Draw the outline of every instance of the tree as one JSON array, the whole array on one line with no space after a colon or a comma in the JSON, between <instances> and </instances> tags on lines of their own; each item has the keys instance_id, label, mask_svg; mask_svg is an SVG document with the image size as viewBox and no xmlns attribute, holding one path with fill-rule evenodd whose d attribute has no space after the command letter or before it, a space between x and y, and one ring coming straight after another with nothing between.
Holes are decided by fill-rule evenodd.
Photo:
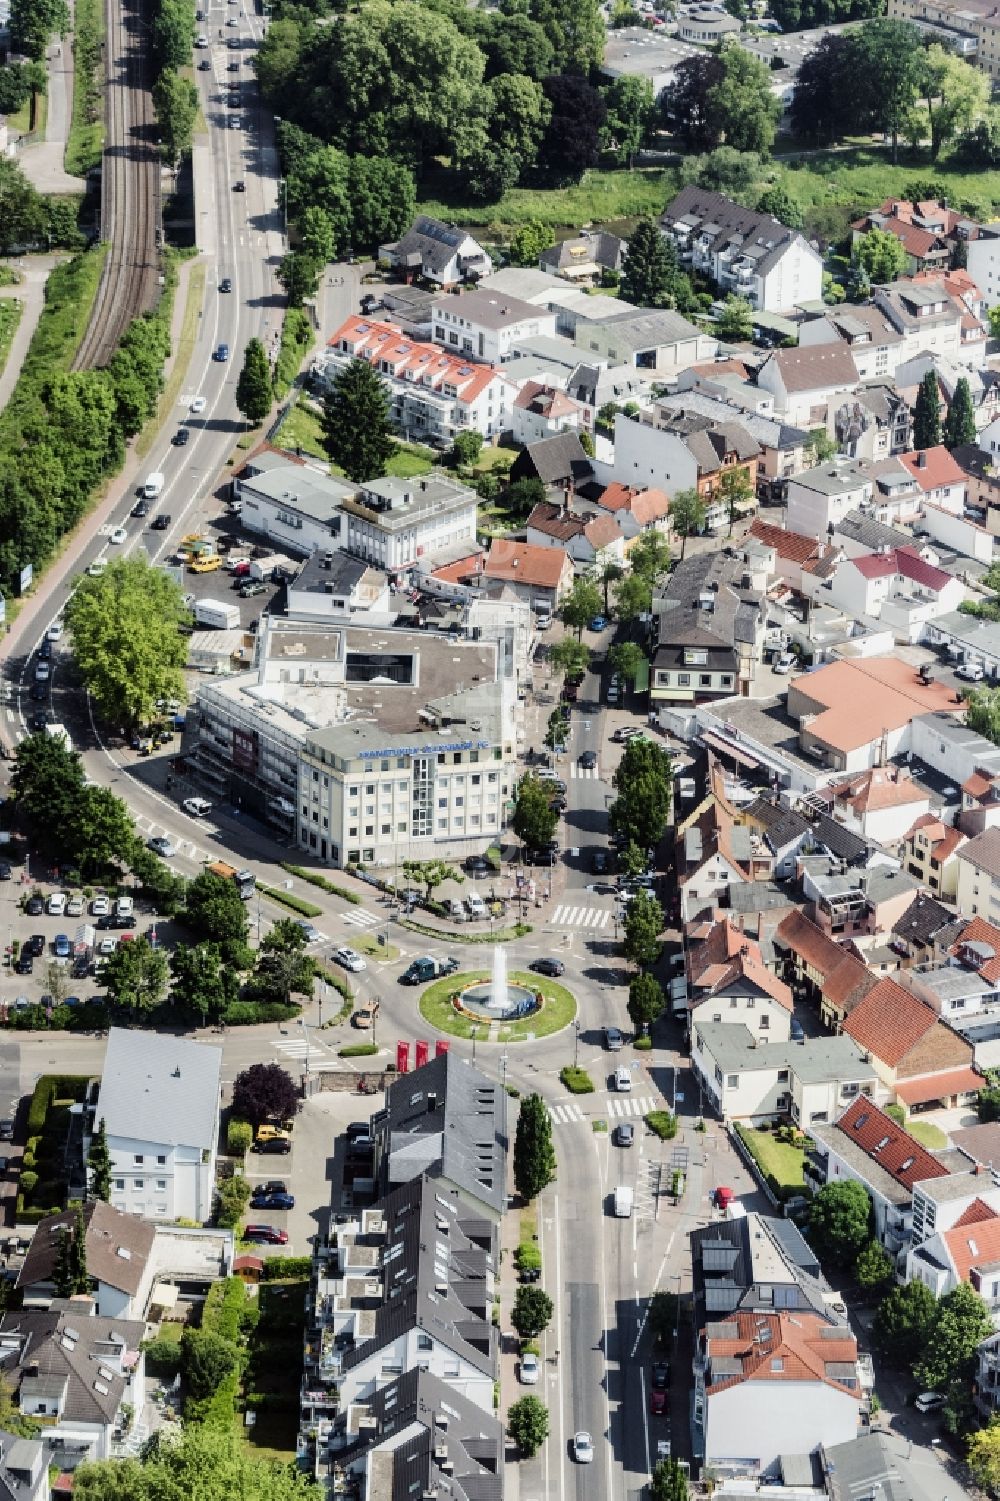
<instances>
[{"instance_id":1,"label":"tree","mask_svg":"<svg viewBox=\"0 0 1000 1501\"><path fill-rule=\"evenodd\" d=\"M697 490L692 487L677 492L671 500L670 513L670 520L674 533L682 538L681 561L684 559L687 541L691 536L699 534L705 525L705 506Z\"/></svg>"},{"instance_id":2,"label":"tree","mask_svg":"<svg viewBox=\"0 0 1000 1501\"><path fill-rule=\"evenodd\" d=\"M861 1288L870 1289L881 1287L892 1279L894 1272L894 1265L891 1258L881 1245L874 1238L864 1246L858 1255L855 1264L855 1278Z\"/></svg>"},{"instance_id":3,"label":"tree","mask_svg":"<svg viewBox=\"0 0 1000 1501\"><path fill-rule=\"evenodd\" d=\"M534 1395L527 1395L515 1401L508 1410L507 1428L523 1457L532 1458L549 1434L549 1417L547 1407Z\"/></svg>"},{"instance_id":4,"label":"tree","mask_svg":"<svg viewBox=\"0 0 1000 1501\"><path fill-rule=\"evenodd\" d=\"M298 1091L290 1074L277 1063L255 1063L236 1076L233 1087L232 1108L235 1115L247 1120L256 1127L268 1120L283 1121L294 1117L299 1107Z\"/></svg>"},{"instance_id":5,"label":"tree","mask_svg":"<svg viewBox=\"0 0 1000 1501\"><path fill-rule=\"evenodd\" d=\"M158 1434L144 1452L143 1461L120 1459L86 1463L74 1471L74 1501L178 1501L187 1496L199 1501L231 1501L235 1497L252 1497L254 1501L321 1501L322 1489L287 1463L258 1457L258 1452L228 1426L220 1422L186 1424L177 1437L169 1440Z\"/></svg>"},{"instance_id":6,"label":"tree","mask_svg":"<svg viewBox=\"0 0 1000 1501\"><path fill-rule=\"evenodd\" d=\"M549 122L540 146L539 159L543 169L557 184L567 184L579 180L587 169L597 165L600 152L600 134L607 114L602 95L583 78L555 73L544 80L543 88L551 111Z\"/></svg>"},{"instance_id":7,"label":"tree","mask_svg":"<svg viewBox=\"0 0 1000 1501\"><path fill-rule=\"evenodd\" d=\"M627 641L619 643L612 647L608 655L610 664L614 672L634 684L648 661L645 654L635 642Z\"/></svg>"},{"instance_id":8,"label":"tree","mask_svg":"<svg viewBox=\"0 0 1000 1501\"><path fill-rule=\"evenodd\" d=\"M669 570L672 556L669 544L662 533L654 528L642 533L633 545L629 554L629 561L633 575L643 578L652 588Z\"/></svg>"},{"instance_id":9,"label":"tree","mask_svg":"<svg viewBox=\"0 0 1000 1501\"><path fill-rule=\"evenodd\" d=\"M871 1205L867 1192L860 1183L853 1181L827 1183L821 1188L812 1201L810 1208L810 1229L811 1241L821 1258L827 1258L839 1267L852 1265L868 1239Z\"/></svg>"},{"instance_id":10,"label":"tree","mask_svg":"<svg viewBox=\"0 0 1000 1501\"><path fill-rule=\"evenodd\" d=\"M548 664L553 671L561 672L567 677L579 677L588 669L591 655L590 648L580 641L570 636L564 636L562 640L556 643L549 651Z\"/></svg>"},{"instance_id":11,"label":"tree","mask_svg":"<svg viewBox=\"0 0 1000 1501\"><path fill-rule=\"evenodd\" d=\"M757 211L772 216L785 226L792 229L801 230L804 226L804 217L798 202L785 187L779 183L772 186L764 191L757 203Z\"/></svg>"},{"instance_id":12,"label":"tree","mask_svg":"<svg viewBox=\"0 0 1000 1501\"><path fill-rule=\"evenodd\" d=\"M538 220L532 220L521 225L513 235L509 247L509 256L513 265L524 267L537 266L542 252L553 244L554 236L551 228Z\"/></svg>"},{"instance_id":13,"label":"tree","mask_svg":"<svg viewBox=\"0 0 1000 1501\"><path fill-rule=\"evenodd\" d=\"M323 207L317 204L311 204L304 209L299 222L299 234L302 251L315 266L324 267L334 260L336 252L336 242L333 223L330 216Z\"/></svg>"},{"instance_id":14,"label":"tree","mask_svg":"<svg viewBox=\"0 0 1000 1501\"><path fill-rule=\"evenodd\" d=\"M672 1457L657 1461L650 1484L650 1493L653 1501L688 1501L689 1491L687 1475L680 1462Z\"/></svg>"},{"instance_id":15,"label":"tree","mask_svg":"<svg viewBox=\"0 0 1000 1501\"><path fill-rule=\"evenodd\" d=\"M649 80L633 76L625 76L616 79L603 91L607 114L602 131L602 148L618 167L632 168L635 157L647 139L655 114L655 105L652 85Z\"/></svg>"},{"instance_id":16,"label":"tree","mask_svg":"<svg viewBox=\"0 0 1000 1501\"><path fill-rule=\"evenodd\" d=\"M995 1495L1000 1489L1000 1419L993 1417L987 1426L973 1433L968 1439L967 1462L977 1485Z\"/></svg>"},{"instance_id":17,"label":"tree","mask_svg":"<svg viewBox=\"0 0 1000 1501\"><path fill-rule=\"evenodd\" d=\"M604 614L608 614L610 609L609 590L611 585L618 582L625 574L625 568L614 558L601 563L597 570L594 582L598 582L603 590L604 600Z\"/></svg>"},{"instance_id":18,"label":"tree","mask_svg":"<svg viewBox=\"0 0 1000 1501\"><path fill-rule=\"evenodd\" d=\"M814 465L822 464L834 456L838 450L836 441L827 432L825 428L817 428L811 432L808 446L811 460Z\"/></svg>"},{"instance_id":19,"label":"tree","mask_svg":"<svg viewBox=\"0 0 1000 1501\"><path fill-rule=\"evenodd\" d=\"M32 844L46 855L55 855L62 847L61 830L75 814L76 805L84 790L84 774L80 756L68 747L65 739L40 732L25 737L17 746L15 764L10 781L10 789L16 804L20 821L25 825Z\"/></svg>"},{"instance_id":20,"label":"tree","mask_svg":"<svg viewBox=\"0 0 1000 1501\"><path fill-rule=\"evenodd\" d=\"M172 979L171 1000L178 1011L197 1025L203 1026L223 1020L229 1006L239 998L239 982L237 974L228 966L223 965L218 944L200 943L194 946L179 943L170 955L169 966Z\"/></svg>"},{"instance_id":21,"label":"tree","mask_svg":"<svg viewBox=\"0 0 1000 1501\"><path fill-rule=\"evenodd\" d=\"M719 124L712 106L714 88L724 77L724 62L720 53L706 51L684 59L674 68L670 82L660 93L658 104L664 128L680 139L690 152L707 151L718 145L721 139Z\"/></svg>"},{"instance_id":22,"label":"tree","mask_svg":"<svg viewBox=\"0 0 1000 1501\"><path fill-rule=\"evenodd\" d=\"M121 1010L130 1012L134 1018L145 1016L159 1005L166 993L168 970L167 959L159 949L154 949L145 936L126 944L119 944L105 962L104 980L109 996Z\"/></svg>"},{"instance_id":23,"label":"tree","mask_svg":"<svg viewBox=\"0 0 1000 1501\"><path fill-rule=\"evenodd\" d=\"M662 747L645 738L633 737L627 746L613 777L616 797L609 810L610 830L645 849L658 843L666 828L671 803L672 769L669 755Z\"/></svg>"},{"instance_id":24,"label":"tree","mask_svg":"<svg viewBox=\"0 0 1000 1501\"><path fill-rule=\"evenodd\" d=\"M221 944L245 943L247 932L246 904L241 900L235 882L231 879L206 870L189 884L186 894L186 920L190 928L199 936L210 942Z\"/></svg>"},{"instance_id":25,"label":"tree","mask_svg":"<svg viewBox=\"0 0 1000 1501\"><path fill-rule=\"evenodd\" d=\"M522 1340L536 1339L550 1323L553 1311L552 1299L537 1285L523 1284L518 1286L510 1320Z\"/></svg>"},{"instance_id":26,"label":"tree","mask_svg":"<svg viewBox=\"0 0 1000 1501\"><path fill-rule=\"evenodd\" d=\"M550 795L539 781L529 773L522 778L517 789L511 826L515 834L526 846L536 849L544 848L552 838L558 822L558 815L552 807L549 800Z\"/></svg>"},{"instance_id":27,"label":"tree","mask_svg":"<svg viewBox=\"0 0 1000 1501\"><path fill-rule=\"evenodd\" d=\"M943 1391L958 1377L966 1373L978 1344L992 1332L992 1322L983 1299L968 1283L962 1282L938 1301L930 1335L913 1367L913 1374L921 1389Z\"/></svg>"},{"instance_id":28,"label":"tree","mask_svg":"<svg viewBox=\"0 0 1000 1501\"><path fill-rule=\"evenodd\" d=\"M723 73L712 88L707 104L707 109L716 122L720 138L731 148L741 152L753 152L763 159L770 155L781 110L780 104L772 92L772 74L768 65L737 44L725 43L722 49Z\"/></svg>"},{"instance_id":29,"label":"tree","mask_svg":"<svg viewBox=\"0 0 1000 1501\"><path fill-rule=\"evenodd\" d=\"M751 339L753 334L753 308L748 300L731 292L724 300L723 308L717 319L716 330L721 339L732 341L746 341Z\"/></svg>"},{"instance_id":30,"label":"tree","mask_svg":"<svg viewBox=\"0 0 1000 1501\"><path fill-rule=\"evenodd\" d=\"M527 477L514 482L507 487L505 498L505 506L513 517L526 518L536 504L542 503L545 498L545 487L537 477Z\"/></svg>"},{"instance_id":31,"label":"tree","mask_svg":"<svg viewBox=\"0 0 1000 1501\"><path fill-rule=\"evenodd\" d=\"M640 220L627 243L624 255L621 286L621 294L624 300L641 307L666 307L672 304L672 285L677 273L676 251L672 242L665 237L651 218L645 218Z\"/></svg>"},{"instance_id":32,"label":"tree","mask_svg":"<svg viewBox=\"0 0 1000 1501\"><path fill-rule=\"evenodd\" d=\"M852 66L860 73L863 107L868 116L890 139L892 165L896 165L898 157L898 137L904 127L916 96L923 51L920 32L909 22L875 18L850 34Z\"/></svg>"},{"instance_id":33,"label":"tree","mask_svg":"<svg viewBox=\"0 0 1000 1501\"><path fill-rule=\"evenodd\" d=\"M338 373L325 400L322 421L324 448L332 460L356 483L363 483L383 475L394 447L390 431L388 394L379 373L365 360L356 358Z\"/></svg>"},{"instance_id":34,"label":"tree","mask_svg":"<svg viewBox=\"0 0 1000 1501\"><path fill-rule=\"evenodd\" d=\"M89 1173L88 1197L109 1203L111 1188L111 1161L104 1118L102 1116L92 1138L87 1157Z\"/></svg>"},{"instance_id":35,"label":"tree","mask_svg":"<svg viewBox=\"0 0 1000 1501\"><path fill-rule=\"evenodd\" d=\"M965 720L968 727L996 744L1000 745L1000 689L978 688L967 694L968 712Z\"/></svg>"},{"instance_id":36,"label":"tree","mask_svg":"<svg viewBox=\"0 0 1000 1501\"><path fill-rule=\"evenodd\" d=\"M642 1036L663 1012L665 1001L663 991L659 981L650 974L643 973L633 977L630 983L627 1007L629 1016L638 1033Z\"/></svg>"},{"instance_id":37,"label":"tree","mask_svg":"<svg viewBox=\"0 0 1000 1501\"><path fill-rule=\"evenodd\" d=\"M518 1193L525 1202L535 1198L555 1176L556 1161L552 1138L551 1119L544 1101L536 1092L521 1099L515 1138L513 1161L514 1182Z\"/></svg>"},{"instance_id":38,"label":"tree","mask_svg":"<svg viewBox=\"0 0 1000 1501\"><path fill-rule=\"evenodd\" d=\"M186 698L183 674L187 656L187 639L180 630L190 619L180 586L164 570L153 566L141 555L113 561L100 577L82 577L66 605L65 617L77 667L101 715L109 723L128 727L151 720L158 700Z\"/></svg>"},{"instance_id":39,"label":"tree","mask_svg":"<svg viewBox=\"0 0 1000 1501\"><path fill-rule=\"evenodd\" d=\"M270 411L272 400L272 387L270 366L261 340L253 337L246 346L243 366L238 379L236 391L236 405L250 425L256 426L261 423Z\"/></svg>"},{"instance_id":40,"label":"tree","mask_svg":"<svg viewBox=\"0 0 1000 1501\"><path fill-rule=\"evenodd\" d=\"M576 632L578 641L582 636L583 630L595 616L600 614L602 606L602 597L599 588L591 578L583 576L577 578L570 593L565 597L558 611L563 622Z\"/></svg>"},{"instance_id":41,"label":"tree","mask_svg":"<svg viewBox=\"0 0 1000 1501\"><path fill-rule=\"evenodd\" d=\"M660 937L665 926L665 918L661 906L651 894L641 890L629 905L626 913L622 948L624 956L641 968L652 965L659 956L661 946Z\"/></svg>"},{"instance_id":42,"label":"tree","mask_svg":"<svg viewBox=\"0 0 1000 1501\"><path fill-rule=\"evenodd\" d=\"M211 1329L185 1328L181 1338L181 1367L189 1395L197 1402L210 1398L235 1370L239 1359L237 1350L231 1341Z\"/></svg>"},{"instance_id":43,"label":"tree","mask_svg":"<svg viewBox=\"0 0 1000 1501\"><path fill-rule=\"evenodd\" d=\"M72 1226L64 1225L60 1228L60 1239L54 1276L54 1280L57 1296L67 1298L79 1293L89 1292L91 1281L87 1268L86 1255L86 1228L82 1207L77 1205Z\"/></svg>"},{"instance_id":44,"label":"tree","mask_svg":"<svg viewBox=\"0 0 1000 1501\"><path fill-rule=\"evenodd\" d=\"M870 283L880 285L892 282L903 273L907 264L907 252L901 240L891 232L873 227L863 235L854 248L854 256L865 269Z\"/></svg>"},{"instance_id":45,"label":"tree","mask_svg":"<svg viewBox=\"0 0 1000 1501\"><path fill-rule=\"evenodd\" d=\"M929 369L922 378L917 396L914 410L913 447L917 450L924 450L938 445L941 441L940 406L940 394L936 375L933 369Z\"/></svg>"},{"instance_id":46,"label":"tree","mask_svg":"<svg viewBox=\"0 0 1000 1501\"><path fill-rule=\"evenodd\" d=\"M314 296L317 290L320 267L311 257L302 251L290 251L283 258L277 270L277 279L284 288L290 307L299 308L308 299Z\"/></svg>"},{"instance_id":47,"label":"tree","mask_svg":"<svg viewBox=\"0 0 1000 1501\"><path fill-rule=\"evenodd\" d=\"M464 467L472 467L478 459L482 451L484 440L482 434L472 429L467 429L458 432L453 440L452 455L457 466Z\"/></svg>"},{"instance_id":48,"label":"tree","mask_svg":"<svg viewBox=\"0 0 1000 1501\"><path fill-rule=\"evenodd\" d=\"M755 493L745 468L741 466L733 466L723 471L719 492L719 499L726 509L728 517L729 529L728 535L731 536L737 517L753 505Z\"/></svg>"},{"instance_id":49,"label":"tree","mask_svg":"<svg viewBox=\"0 0 1000 1501\"><path fill-rule=\"evenodd\" d=\"M617 618L624 624L650 611L652 599L652 586L646 577L636 573L633 568L633 573L628 574L619 581L615 589L614 605Z\"/></svg>"},{"instance_id":50,"label":"tree","mask_svg":"<svg viewBox=\"0 0 1000 1501\"><path fill-rule=\"evenodd\" d=\"M967 377L961 376L957 381L944 425L943 442L951 450L963 445L974 445L978 439L971 390Z\"/></svg>"},{"instance_id":51,"label":"tree","mask_svg":"<svg viewBox=\"0 0 1000 1501\"><path fill-rule=\"evenodd\" d=\"M936 161L943 147L974 127L986 114L990 104L991 86L987 76L939 43L934 43L924 50L920 58L916 85L922 105L912 110L908 133L918 142L929 136L931 147L931 159ZM918 194L917 199L946 197L948 193Z\"/></svg>"},{"instance_id":52,"label":"tree","mask_svg":"<svg viewBox=\"0 0 1000 1501\"><path fill-rule=\"evenodd\" d=\"M553 69L586 76L601 63L604 49L605 29L597 0L528 0L528 16L542 27L552 48L553 56Z\"/></svg>"},{"instance_id":53,"label":"tree","mask_svg":"<svg viewBox=\"0 0 1000 1501\"><path fill-rule=\"evenodd\" d=\"M193 82L170 69L162 71L152 86L152 98L160 130L163 155L168 165L173 166L189 153L192 145L194 126L198 111L198 94Z\"/></svg>"},{"instance_id":54,"label":"tree","mask_svg":"<svg viewBox=\"0 0 1000 1501\"><path fill-rule=\"evenodd\" d=\"M928 1287L917 1279L902 1286L893 1287L882 1300L876 1313L874 1328L875 1339L881 1351L899 1367L909 1369L919 1356L929 1337L936 1310L936 1300Z\"/></svg>"},{"instance_id":55,"label":"tree","mask_svg":"<svg viewBox=\"0 0 1000 1501\"><path fill-rule=\"evenodd\" d=\"M463 879L460 872L447 861L440 859L431 859L423 861L403 860L403 874L412 880L422 883L425 889L425 899L430 900L435 889L446 881L459 881Z\"/></svg>"},{"instance_id":56,"label":"tree","mask_svg":"<svg viewBox=\"0 0 1000 1501\"><path fill-rule=\"evenodd\" d=\"M69 28L69 15L65 0L11 0L9 11L9 38L11 50L37 60L43 57L50 37L55 34L64 35Z\"/></svg>"}]
</instances>

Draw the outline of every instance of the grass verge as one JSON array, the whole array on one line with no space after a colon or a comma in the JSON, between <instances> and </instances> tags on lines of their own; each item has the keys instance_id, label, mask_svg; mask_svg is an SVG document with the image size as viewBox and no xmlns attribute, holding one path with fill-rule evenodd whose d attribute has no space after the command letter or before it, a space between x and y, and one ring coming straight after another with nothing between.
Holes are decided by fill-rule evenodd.
<instances>
[{"instance_id":1,"label":"grass verge","mask_svg":"<svg viewBox=\"0 0 1000 1501\"><path fill-rule=\"evenodd\" d=\"M282 868L291 874L324 891L342 898L352 905L360 905L362 899L351 890L335 884L319 873L303 867L287 862L281 862Z\"/></svg>"},{"instance_id":2,"label":"grass verge","mask_svg":"<svg viewBox=\"0 0 1000 1501\"><path fill-rule=\"evenodd\" d=\"M75 0L74 17L74 79L72 115L64 159L65 168L68 174L81 177L100 164L104 141L104 85L102 59L105 23L104 7L100 0Z\"/></svg>"},{"instance_id":3,"label":"grass verge","mask_svg":"<svg viewBox=\"0 0 1000 1501\"><path fill-rule=\"evenodd\" d=\"M262 887L262 892L272 900L307 918L313 918L321 914L323 908L278 888Z\"/></svg>"},{"instance_id":4,"label":"grass verge","mask_svg":"<svg viewBox=\"0 0 1000 1501\"><path fill-rule=\"evenodd\" d=\"M310 455L324 461L327 457L322 446L322 431L318 410L309 398L300 392L297 401L290 406L275 436L275 442L285 449Z\"/></svg>"},{"instance_id":5,"label":"grass verge","mask_svg":"<svg viewBox=\"0 0 1000 1501\"><path fill-rule=\"evenodd\" d=\"M756 1163L767 1184L779 1198L786 1198L804 1192L804 1147L777 1140L772 1132L753 1129L737 1124L735 1129Z\"/></svg>"},{"instance_id":6,"label":"grass verge","mask_svg":"<svg viewBox=\"0 0 1000 1501\"><path fill-rule=\"evenodd\" d=\"M4 369L16 331L23 313L23 304L18 298L8 297L0 300L0 374Z\"/></svg>"},{"instance_id":7,"label":"grass verge","mask_svg":"<svg viewBox=\"0 0 1000 1501\"><path fill-rule=\"evenodd\" d=\"M538 1211L536 1202L532 1201L521 1208L519 1215L519 1239L514 1258L516 1266L522 1270L541 1267L541 1255L538 1243Z\"/></svg>"},{"instance_id":8,"label":"grass verge","mask_svg":"<svg viewBox=\"0 0 1000 1501\"><path fill-rule=\"evenodd\" d=\"M87 328L108 249L108 245L100 245L53 268L46 282L43 309L24 361L17 385L0 421L0 431L16 427L26 405L36 406L38 387L54 374L68 371Z\"/></svg>"},{"instance_id":9,"label":"grass verge","mask_svg":"<svg viewBox=\"0 0 1000 1501\"><path fill-rule=\"evenodd\" d=\"M589 1094L595 1092L595 1086L591 1077L585 1068L573 1065L566 1065L560 1071L560 1080L570 1093L576 1095Z\"/></svg>"},{"instance_id":10,"label":"grass verge","mask_svg":"<svg viewBox=\"0 0 1000 1501\"><path fill-rule=\"evenodd\" d=\"M396 945L380 943L378 937L365 933L351 939L350 946L360 953L374 957L384 962L395 962L400 956L400 950Z\"/></svg>"},{"instance_id":11,"label":"grass verge","mask_svg":"<svg viewBox=\"0 0 1000 1501\"><path fill-rule=\"evenodd\" d=\"M470 1040L474 1032L479 1041L518 1042L553 1034L564 1029L576 1014L576 1003L572 994L564 987L546 977L527 972L511 972L510 981L543 993L545 1004L536 1015L486 1028L486 1024L454 1010L450 997L465 986L488 978L487 971L473 971L448 976L434 982L424 990L418 1003L422 1018L439 1031Z\"/></svg>"},{"instance_id":12,"label":"grass verge","mask_svg":"<svg viewBox=\"0 0 1000 1501\"><path fill-rule=\"evenodd\" d=\"M164 390L159 400L155 417L144 429L137 440L136 451L139 458L144 458L159 438L161 427L176 404L186 380L189 365L195 347L199 318L204 292L207 267L203 264L194 264L190 272L180 335Z\"/></svg>"},{"instance_id":13,"label":"grass verge","mask_svg":"<svg viewBox=\"0 0 1000 1501\"><path fill-rule=\"evenodd\" d=\"M491 933L464 933L460 931L447 931L406 919L399 919L399 926L422 935L437 939L471 945L501 942L510 942L528 935L533 931L530 924L520 922L509 928L499 929Z\"/></svg>"}]
</instances>

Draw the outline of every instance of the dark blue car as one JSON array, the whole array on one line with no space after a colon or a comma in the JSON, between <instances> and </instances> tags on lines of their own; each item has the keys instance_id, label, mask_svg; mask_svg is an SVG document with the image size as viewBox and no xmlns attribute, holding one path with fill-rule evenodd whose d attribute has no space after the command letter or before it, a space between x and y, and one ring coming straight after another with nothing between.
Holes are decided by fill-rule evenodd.
<instances>
[{"instance_id":1,"label":"dark blue car","mask_svg":"<svg viewBox=\"0 0 1000 1501\"><path fill-rule=\"evenodd\" d=\"M295 1200L292 1194L284 1192L266 1194L254 1193L251 1200L252 1207L256 1209L287 1210L294 1208Z\"/></svg>"},{"instance_id":2,"label":"dark blue car","mask_svg":"<svg viewBox=\"0 0 1000 1501\"><path fill-rule=\"evenodd\" d=\"M70 957L72 952L71 945L68 935L64 934L57 934L53 942L53 950L56 957L61 958Z\"/></svg>"}]
</instances>

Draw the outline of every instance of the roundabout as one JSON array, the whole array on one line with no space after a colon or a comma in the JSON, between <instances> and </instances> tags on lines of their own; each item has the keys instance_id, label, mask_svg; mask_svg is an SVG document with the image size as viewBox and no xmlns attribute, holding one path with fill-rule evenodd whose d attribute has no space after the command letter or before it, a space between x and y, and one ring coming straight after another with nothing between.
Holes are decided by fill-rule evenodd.
<instances>
[{"instance_id":1,"label":"roundabout","mask_svg":"<svg viewBox=\"0 0 1000 1501\"><path fill-rule=\"evenodd\" d=\"M548 978L525 971L508 972L506 950L496 945L492 972L473 971L451 975L434 982L423 991L418 1004L421 1017L438 1031L456 1037L489 1043L519 1043L553 1035L571 1024L577 1013L576 999L568 989Z\"/></svg>"}]
</instances>

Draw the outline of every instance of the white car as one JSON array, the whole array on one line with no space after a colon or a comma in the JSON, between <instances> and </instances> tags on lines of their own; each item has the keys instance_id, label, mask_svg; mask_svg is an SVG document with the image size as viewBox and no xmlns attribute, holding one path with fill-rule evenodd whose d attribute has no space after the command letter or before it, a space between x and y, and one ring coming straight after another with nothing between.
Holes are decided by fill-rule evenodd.
<instances>
[{"instance_id":1,"label":"white car","mask_svg":"<svg viewBox=\"0 0 1000 1501\"><path fill-rule=\"evenodd\" d=\"M54 642L59 640L63 633L63 621L57 620L48 628L47 635L47 639Z\"/></svg>"},{"instance_id":2,"label":"white car","mask_svg":"<svg viewBox=\"0 0 1000 1501\"><path fill-rule=\"evenodd\" d=\"M206 409L207 403L207 399L202 396L196 396L190 401L189 409L192 414L200 414Z\"/></svg>"},{"instance_id":3,"label":"white car","mask_svg":"<svg viewBox=\"0 0 1000 1501\"><path fill-rule=\"evenodd\" d=\"M934 1392L924 1392L917 1396L914 1402L915 1409L923 1414L930 1412L944 1405L945 1398L942 1394Z\"/></svg>"},{"instance_id":4,"label":"white car","mask_svg":"<svg viewBox=\"0 0 1000 1501\"><path fill-rule=\"evenodd\" d=\"M107 956L114 953L118 945L118 938L109 936L100 940L98 944L97 951L100 955Z\"/></svg>"},{"instance_id":5,"label":"white car","mask_svg":"<svg viewBox=\"0 0 1000 1501\"><path fill-rule=\"evenodd\" d=\"M976 682L983 680L985 676L985 672L983 664L976 662L965 663L956 668L956 676L967 681Z\"/></svg>"},{"instance_id":6,"label":"white car","mask_svg":"<svg viewBox=\"0 0 1000 1501\"><path fill-rule=\"evenodd\" d=\"M109 915L111 910L110 900L108 896L102 894L94 897L91 906L91 914L98 917Z\"/></svg>"},{"instance_id":7,"label":"white car","mask_svg":"<svg viewBox=\"0 0 1000 1501\"><path fill-rule=\"evenodd\" d=\"M148 846L155 854L167 859L172 858L177 852L177 845L168 837L158 836L151 838L148 842Z\"/></svg>"},{"instance_id":8,"label":"white car","mask_svg":"<svg viewBox=\"0 0 1000 1501\"><path fill-rule=\"evenodd\" d=\"M484 919L487 915L487 911L486 906L481 897L475 893L471 893L466 899L466 906L470 915L474 919Z\"/></svg>"},{"instance_id":9,"label":"white car","mask_svg":"<svg viewBox=\"0 0 1000 1501\"><path fill-rule=\"evenodd\" d=\"M594 1456L593 1439L587 1431L580 1431L574 1434L572 1442L573 1458L578 1463L592 1463Z\"/></svg>"},{"instance_id":10,"label":"white car","mask_svg":"<svg viewBox=\"0 0 1000 1501\"><path fill-rule=\"evenodd\" d=\"M113 529L109 537L109 543L116 545L120 545L126 542L128 534L124 527L119 526Z\"/></svg>"},{"instance_id":11,"label":"white car","mask_svg":"<svg viewBox=\"0 0 1000 1501\"><path fill-rule=\"evenodd\" d=\"M134 899L130 896L121 896L116 900L115 907L115 915L119 918L131 918L134 914Z\"/></svg>"},{"instance_id":12,"label":"white car","mask_svg":"<svg viewBox=\"0 0 1000 1501\"><path fill-rule=\"evenodd\" d=\"M83 915L84 906L82 898L78 896L73 896L67 903L65 911L65 915L69 917L77 917Z\"/></svg>"},{"instance_id":13,"label":"white car","mask_svg":"<svg viewBox=\"0 0 1000 1501\"><path fill-rule=\"evenodd\" d=\"M630 1092L632 1089L632 1074L630 1068L626 1065L622 1065L617 1068L615 1072L615 1089L619 1092Z\"/></svg>"},{"instance_id":14,"label":"white car","mask_svg":"<svg viewBox=\"0 0 1000 1501\"><path fill-rule=\"evenodd\" d=\"M48 680L50 676L50 666L49 662L45 660L41 660L36 665L34 675L36 682L44 682Z\"/></svg>"},{"instance_id":15,"label":"white car","mask_svg":"<svg viewBox=\"0 0 1000 1501\"><path fill-rule=\"evenodd\" d=\"M530 1353L523 1353L520 1359L519 1379L522 1384L529 1385L538 1384L540 1377L540 1369L537 1355Z\"/></svg>"},{"instance_id":16,"label":"white car","mask_svg":"<svg viewBox=\"0 0 1000 1501\"><path fill-rule=\"evenodd\" d=\"M364 958L349 946L338 948L332 956L336 962L349 971L356 972L364 971L367 967Z\"/></svg>"},{"instance_id":17,"label":"white car","mask_svg":"<svg viewBox=\"0 0 1000 1501\"><path fill-rule=\"evenodd\" d=\"M204 798L196 797L185 799L182 805L183 809L189 814L194 817L203 817L212 809L212 804Z\"/></svg>"},{"instance_id":18,"label":"white car","mask_svg":"<svg viewBox=\"0 0 1000 1501\"><path fill-rule=\"evenodd\" d=\"M782 652L774 661L772 670L777 674L785 674L791 672L796 663L796 659L794 654L790 652Z\"/></svg>"},{"instance_id":19,"label":"white car","mask_svg":"<svg viewBox=\"0 0 1000 1501\"><path fill-rule=\"evenodd\" d=\"M67 897L65 893L57 892L50 895L47 904L47 911L49 915L62 916L65 912L67 901Z\"/></svg>"},{"instance_id":20,"label":"white car","mask_svg":"<svg viewBox=\"0 0 1000 1501\"><path fill-rule=\"evenodd\" d=\"M95 577L101 577L107 568L107 560L103 558L98 558L91 563L87 569L88 576Z\"/></svg>"}]
</instances>

